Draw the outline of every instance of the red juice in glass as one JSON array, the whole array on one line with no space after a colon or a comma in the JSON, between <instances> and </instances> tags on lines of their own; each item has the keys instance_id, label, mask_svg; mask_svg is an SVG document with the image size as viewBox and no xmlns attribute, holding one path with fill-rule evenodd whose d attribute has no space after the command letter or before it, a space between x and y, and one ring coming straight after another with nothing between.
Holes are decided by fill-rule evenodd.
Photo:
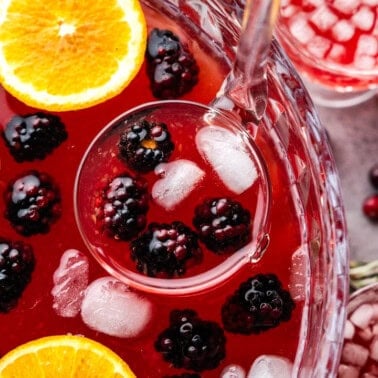
<instances>
[{"instance_id":1,"label":"red juice in glass","mask_svg":"<svg viewBox=\"0 0 378 378\"><path fill-rule=\"evenodd\" d=\"M330 107L333 102L338 101L337 92L350 93L350 98L354 92L356 98L360 96L361 100L368 95L362 96L362 92L371 90L370 95L374 95L374 90L377 86L378 74L378 4L376 0L323 0L319 1L305 0L290 0L281 2L280 22L276 31L279 39L297 68L303 75L305 81L310 83L309 87L310 93L315 92L314 99L321 101L322 91L316 91L317 86L329 90L329 95L326 99L326 92L323 93L324 100L321 104L327 106L327 99Z\"/></svg>"},{"instance_id":2,"label":"red juice in glass","mask_svg":"<svg viewBox=\"0 0 378 378\"><path fill-rule=\"evenodd\" d=\"M338 377L374 377L378 375L378 309L377 284L373 283L359 289L352 294L348 306L348 314L345 327L344 342L340 365L338 371Z\"/></svg>"},{"instance_id":3,"label":"red juice in glass","mask_svg":"<svg viewBox=\"0 0 378 378\"><path fill-rule=\"evenodd\" d=\"M332 343L318 329L329 329L332 316L342 316L346 285L344 266L344 224L335 184L335 195L328 199L325 177L329 177L332 157L323 152L327 168L311 165L315 149L324 145L317 132L300 130L301 119L316 130L317 122L301 85L274 44L269 69L269 99L266 116L259 127L247 124L249 136L258 150L257 157L251 153L254 162L261 158L264 162L252 183L240 192L225 184L212 166L206 165L195 147L191 122L172 129L171 135L175 148L158 175L153 171L140 173L132 171L120 158L112 140L110 146L99 145L98 154L106 156L84 186L74 186L80 164L90 144L103 128L124 112L143 103L156 100L151 91L146 62L132 83L117 97L85 110L57 113L66 128L68 138L43 160L17 163L4 144L0 143L0 189L4 194L0 203L0 235L2 243L20 241L30 245L34 251L35 265L31 278L16 303L0 313L1 355L26 342L43 336L68 333L84 335L108 346L122 357L138 377L171 377L176 376L225 377L233 371L240 377L246 376L255 359L264 355L277 357L287 374L310 377L323 369L335 372L342 325L332 330ZM185 260L184 273L177 267L172 277L164 264L148 275L148 261L137 268L138 258L131 258L130 246L136 235L126 240L116 240L114 232L104 232L103 221L114 209L102 208L105 187L126 172L128 182L136 176L143 176L149 206L137 237L144 233L151 223L170 224L179 220L195 233L193 222L195 208L210 198L226 199L240 206L233 212L249 213L251 225L243 242L233 249L216 253L202 240L197 241L203 255ZM215 28L200 19L206 12L217 15L213 3L203 4L199 12L189 1L180 9L192 19L180 18L173 8L162 10L159 4L143 4L149 32L156 28L173 31L191 52L199 68L198 81L191 90L178 98L207 104L214 98L229 70L229 59L233 50L222 49L212 40L218 35ZM5 217L10 182L32 170L47 173L60 191L61 213L46 232L23 236ZM215 283L208 282L197 290L172 291L143 284L145 279L173 280L190 279L222 265L229 267L229 274L223 270ZM170 206L156 183L168 175L180 173L187 169L191 172L194 189L184 193L186 198ZM1 89L0 124L4 130L11 117L35 113L37 109L29 108ZM101 246L117 268L123 263L142 283L123 282L121 273L93 257L93 240ZM187 242L187 229L171 227L163 232L180 247L180 235ZM309 349L322 345L335 345L335 350L320 356L318 367ZM248 256L247 245L257 239L261 254L255 260ZM335 224L324 221L328 214L322 206L327 206L333 201ZM257 315L244 307L243 296L259 307ZM341 254L334 257L327 240L340 247ZM324 316L324 306L335 306L339 310ZM248 220L228 232L239 232ZM170 345L174 343L184 345L179 352ZM224 201L214 206L221 215ZM231 14L227 4L222 4L224 14ZM296 117L289 110L295 102ZM337 273L331 267L339 260ZM194 330L189 341L187 336L190 328ZM168 127L173 120L168 117L165 121ZM78 227L74 213L81 219ZM74 188L80 190L74 200ZM182 249L176 249L179 260ZM318 201L322 191L323 201Z\"/></svg>"}]
</instances>

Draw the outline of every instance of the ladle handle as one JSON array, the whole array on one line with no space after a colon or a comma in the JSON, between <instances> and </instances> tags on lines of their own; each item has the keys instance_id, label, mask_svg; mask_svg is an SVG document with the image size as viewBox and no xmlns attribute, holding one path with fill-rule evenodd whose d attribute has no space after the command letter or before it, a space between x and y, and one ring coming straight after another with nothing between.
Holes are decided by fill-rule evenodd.
<instances>
[{"instance_id":1,"label":"ladle handle","mask_svg":"<svg viewBox=\"0 0 378 378\"><path fill-rule=\"evenodd\" d=\"M279 10L280 0L247 0L245 4L241 33L234 64L230 73L223 84L222 89L212 104L212 106L226 110L233 111L241 111L249 113L252 117L252 121L258 123L261 119L265 111L267 100L267 88L266 69L269 50L274 26Z\"/></svg>"}]
</instances>

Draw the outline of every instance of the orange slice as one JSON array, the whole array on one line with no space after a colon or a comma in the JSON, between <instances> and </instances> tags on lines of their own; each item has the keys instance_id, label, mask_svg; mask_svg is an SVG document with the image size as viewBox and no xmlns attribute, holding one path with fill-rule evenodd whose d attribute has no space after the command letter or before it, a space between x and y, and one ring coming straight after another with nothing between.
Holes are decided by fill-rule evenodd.
<instances>
[{"instance_id":1,"label":"orange slice","mask_svg":"<svg viewBox=\"0 0 378 378\"><path fill-rule=\"evenodd\" d=\"M7 378L23 377L34 378L70 378L75 377L96 378L135 378L135 376L126 363L115 353L103 345L85 337L81 336L60 335L40 338L19 346L8 353L0 359L0 378Z\"/></svg>"},{"instance_id":2,"label":"orange slice","mask_svg":"<svg viewBox=\"0 0 378 378\"><path fill-rule=\"evenodd\" d=\"M54 111L74 110L88 107L104 101L120 93L136 75L143 62L147 36L146 22L139 0L98 0L94 1L46 0L0 0L0 79L3 86L9 93L28 105L42 109Z\"/></svg>"}]
</instances>

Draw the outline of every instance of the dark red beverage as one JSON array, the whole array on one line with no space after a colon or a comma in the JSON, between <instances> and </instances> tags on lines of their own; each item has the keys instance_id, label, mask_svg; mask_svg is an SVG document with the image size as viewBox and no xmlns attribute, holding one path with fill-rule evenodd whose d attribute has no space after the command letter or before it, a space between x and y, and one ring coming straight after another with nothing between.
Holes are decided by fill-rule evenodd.
<instances>
[{"instance_id":1,"label":"dark red beverage","mask_svg":"<svg viewBox=\"0 0 378 378\"><path fill-rule=\"evenodd\" d=\"M81 225L83 234L89 233L100 244L136 275L149 276L137 268L130 254L130 244L137 236L132 236L126 241L115 240L114 236L103 232L96 210L96 201L101 201L102 192L111 179L128 171L132 177L140 175L146 181L149 204L146 223L136 235L143 233L151 222L170 224L176 221L184 222L194 233L193 216L196 207L208 198L226 198L239 203L252 217L251 234L235 250L215 253L200 239L203 256L186 267L182 277L191 277L216 267L256 238L253 220L264 223L263 256L250 263L247 256L227 278L196 292L172 294L157 290L142 290L141 285L126 287L124 283L118 282L119 274L115 272L116 278L109 278L112 269L102 267L87 248L91 241L84 241L75 219L74 186L79 165L89 145L99 132L120 114L143 103L156 100L151 90L146 64L130 85L117 97L89 109L55 114L65 126L68 137L43 159L19 162L14 159L4 143L0 143L0 190L4 194L0 203L0 236L4 242L24 241L34 250L35 264L30 280L17 301L0 313L0 331L2 335L0 355L27 341L47 335L64 334L81 334L107 345L124 359L138 377L159 377L178 376L186 372L203 377L219 377L226 367L239 366L247 373L256 358L265 354L286 358L289 366L302 354L304 348L299 342L303 330L308 328L311 335L315 332L313 325L322 315L314 310L321 299L313 296L316 281L309 278L309 262L325 254L320 225L323 221L313 174L306 166L310 159L299 135L294 129L295 120L282 103L286 91L298 94L301 90L300 84L285 67L286 63L278 52L274 51L277 61L270 69L268 110L260 129L248 124L249 136L257 146L269 179L269 204L263 204L270 210L259 214L261 195L265 187L258 175L254 184L237 194L222 183L218 176L201 162L201 157L193 148L192 133L184 131L196 126L188 125L172 131L171 137L176 147L165 163L181 160L190 161L202 169L209 178L197 191L192 191L176 206L165 208L152 197L151 190L159 177L152 171L140 174L133 171L117 156L118 152L109 153L88 182L87 208L76 208L78 214L84 214ZM214 98L229 69L229 62L216 45L210 42L207 35L201 35L191 24L179 19L180 24L145 5L145 10L149 31L155 28L173 31L188 47L199 66L198 81L191 90L179 96L179 100L190 100L207 104ZM51 210L56 216L44 233L29 231L14 225L8 217L9 185L23 175L36 175L35 171L46 173L53 183L44 185L53 191L59 204ZM71 311L58 300L65 293L56 291L59 279L67 277L61 259L70 250L79 263L85 266L71 283L79 288ZM107 276L106 294L120 293L121 301L114 309L105 298L98 310L105 314L102 319L88 320L96 310L93 300L88 308L80 307L97 280ZM169 352L167 345L177 336L167 335L180 321L195 328L197 333L182 357ZM39 111L27 107L1 89L1 104L0 123L3 130L15 115L25 116ZM247 282L258 293L250 301L259 308L258 314L252 315L239 302L237 295L250 298L242 284ZM115 319L116 324L108 329L99 323L104 319ZM308 104L304 95L302 99L297 98L310 122L310 114L305 111ZM171 280L165 269L155 274L155 278ZM199 356L198 337L208 350ZM280 67L280 81L273 77L272 70ZM117 306L125 304L126 319ZM269 132L270 121L277 127L277 131ZM93 293L100 298L101 284ZM125 319L126 323L118 335L119 326ZM277 299L271 303L269 296L277 294ZM323 268L316 269L317 280ZM339 291L338 299L343 301L343 293ZM174 270L173 279L178 279L178 272ZM42 183L44 176L37 175ZM239 313L242 320L235 320ZM166 118L167 124L174 121Z\"/></svg>"}]
</instances>

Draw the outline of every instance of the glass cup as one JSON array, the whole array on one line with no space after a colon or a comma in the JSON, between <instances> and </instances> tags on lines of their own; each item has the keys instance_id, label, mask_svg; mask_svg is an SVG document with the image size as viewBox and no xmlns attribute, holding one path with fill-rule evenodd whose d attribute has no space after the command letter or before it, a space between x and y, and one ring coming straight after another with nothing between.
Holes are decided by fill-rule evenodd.
<instances>
[{"instance_id":1,"label":"glass cup","mask_svg":"<svg viewBox=\"0 0 378 378\"><path fill-rule=\"evenodd\" d=\"M286 0L281 2L280 18L276 30L276 35L291 60L300 74L315 103L327 107L345 107L358 104L372 97L377 93L378 81L378 4L376 0L366 1L361 0L347 1L336 0L332 1L304 1Z\"/></svg>"},{"instance_id":2,"label":"glass cup","mask_svg":"<svg viewBox=\"0 0 378 378\"><path fill-rule=\"evenodd\" d=\"M378 371L377 362L378 358L376 350L378 315L378 283L376 282L360 288L351 294L347 308L347 319L345 329L345 337L341 361L339 368L339 376L354 376L358 377L375 376Z\"/></svg>"}]
</instances>

